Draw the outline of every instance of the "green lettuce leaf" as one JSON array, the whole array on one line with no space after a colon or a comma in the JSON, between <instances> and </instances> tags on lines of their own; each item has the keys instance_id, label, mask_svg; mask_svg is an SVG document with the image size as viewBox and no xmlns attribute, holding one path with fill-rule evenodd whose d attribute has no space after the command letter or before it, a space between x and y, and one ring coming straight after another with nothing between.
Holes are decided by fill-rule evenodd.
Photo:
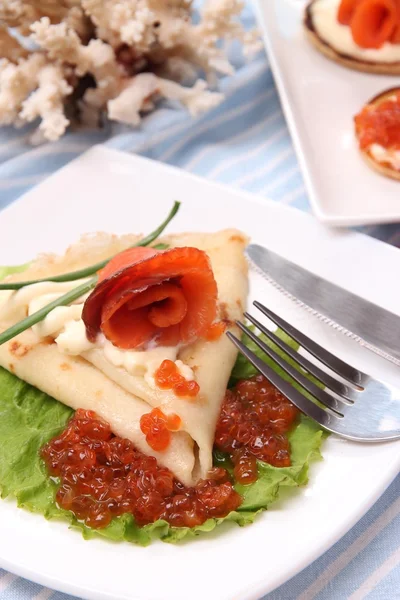
<instances>
[{"instance_id":1,"label":"green lettuce leaf","mask_svg":"<svg viewBox=\"0 0 400 600\"><path fill-rule=\"evenodd\" d=\"M231 374L230 386L234 385L239 379L247 379L258 373L254 366L243 355L239 354ZM242 340L250 350L275 370L275 371L286 379L288 377L280 367L260 349L248 336L243 335ZM294 361L283 352L279 347L263 334L259 334L259 338L280 356L285 358L292 366L297 366ZM295 351L299 349L299 344L278 328L275 333L279 338ZM256 331L254 326L250 325L249 327L252 331Z\"/></svg>"},{"instance_id":2,"label":"green lettuce leaf","mask_svg":"<svg viewBox=\"0 0 400 600\"><path fill-rule=\"evenodd\" d=\"M293 387L300 391L305 396L314 401L316 400L310 393L305 390L272 359L264 353L264 351L257 346L251 338L244 334L241 339L252 352L269 366L283 379L291 383ZM232 387L241 379L247 379L259 373L255 368L243 355L239 354L232 372L228 387ZM267 345L279 356L284 358L286 362L292 366L298 371L304 375L318 387L325 388L322 383L303 369L289 356L265 335L259 332L258 337ZM279 328L273 333L291 348L296 351L300 348L300 345L283 331ZM253 331L257 331L253 325L247 326Z\"/></svg>"},{"instance_id":3,"label":"green lettuce leaf","mask_svg":"<svg viewBox=\"0 0 400 600\"><path fill-rule=\"evenodd\" d=\"M22 265L8 266L0 266L0 281L10 274L22 272L28 268L29 264L30 263L27 263Z\"/></svg>"},{"instance_id":4,"label":"green lettuce leaf","mask_svg":"<svg viewBox=\"0 0 400 600\"><path fill-rule=\"evenodd\" d=\"M294 487L307 484L308 480L309 465L311 461L321 458L320 447L324 434L317 424L306 416L302 415L299 424L290 432L289 437L291 448L291 466L282 468L274 467L266 463L257 460L259 477L256 482L247 486L236 484L235 488L243 497L243 502L240 507L240 511L254 511L266 507L277 499L281 487Z\"/></svg>"},{"instance_id":5,"label":"green lettuce leaf","mask_svg":"<svg viewBox=\"0 0 400 600\"><path fill-rule=\"evenodd\" d=\"M34 388L2 368L0 374L0 486L3 498L10 495L16 496L19 506L34 504L38 512L46 512L53 501L55 485L48 475L44 464L39 457L39 450L46 442L58 434L65 426L74 411Z\"/></svg>"},{"instance_id":6,"label":"green lettuce leaf","mask_svg":"<svg viewBox=\"0 0 400 600\"><path fill-rule=\"evenodd\" d=\"M320 458L320 445L325 434L316 424L305 416L301 416L297 425L289 434L291 448L292 466L285 468L276 468L258 460L259 479L248 487L236 484L235 488L243 497L243 502L239 509L222 519L209 519L203 525L192 528L176 528L161 520L143 527L138 526L131 515L127 514L114 519L107 528L100 530L90 529L76 519L70 512L60 509L55 502L57 483L49 477L39 453L44 444L63 430L73 413L71 409L22 381L12 374L0 368L0 490L2 498L11 497L16 499L18 506L43 515L49 519L62 519L68 522L71 528L79 529L85 539L100 537L113 541L125 541L145 546L155 539L173 543L212 531L223 522L233 522L241 526L251 524L259 512L268 508L278 497L281 490L286 487L295 487L307 484L310 461ZM232 373L232 382L255 375L255 369L240 355ZM216 451L214 455L214 464L223 466L232 472L232 467L227 456ZM20 267L0 267L0 279L9 273L24 270L25 265ZM278 332L279 336L297 350L297 344L282 332ZM273 361L266 359L284 378L289 379ZM259 352L251 340L245 340L254 352Z\"/></svg>"},{"instance_id":7,"label":"green lettuce leaf","mask_svg":"<svg viewBox=\"0 0 400 600\"><path fill-rule=\"evenodd\" d=\"M307 417L301 417L300 422L290 434L292 457L292 466L287 468L276 468L258 461L259 478L254 484L247 486L236 485L237 491L243 495L244 501L237 511L231 513L223 519L210 519L200 526L191 529L171 527L167 522L161 520L141 528L136 525L131 514L116 519L104 530L92 530L76 520L71 513L58 508L55 499L57 484L48 475L39 454L40 449L47 441L60 433L73 413L71 409L22 381L4 369L0 369L0 489L2 498L10 496L16 498L18 505L34 512L43 514L46 518L62 518L67 520L73 528L79 528L87 539L99 536L115 541L123 540L145 546L156 538L172 543L214 530L216 526L225 521L234 522L241 526L252 523L260 509L266 509L277 497L282 487L304 485L307 481L310 461L320 456L319 451L323 432ZM228 459L223 455L216 453L214 462L229 468Z\"/></svg>"}]
</instances>

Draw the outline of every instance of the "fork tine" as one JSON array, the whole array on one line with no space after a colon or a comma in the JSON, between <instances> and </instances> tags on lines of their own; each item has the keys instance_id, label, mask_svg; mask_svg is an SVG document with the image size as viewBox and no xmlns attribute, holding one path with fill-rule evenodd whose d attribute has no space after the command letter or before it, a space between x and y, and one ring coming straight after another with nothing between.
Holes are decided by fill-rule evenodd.
<instances>
[{"instance_id":1,"label":"fork tine","mask_svg":"<svg viewBox=\"0 0 400 600\"><path fill-rule=\"evenodd\" d=\"M252 324L289 356L332 391L337 394L352 402L356 399L357 394L360 394L359 390L350 387L333 377L293 349L275 334L264 326L249 313L245 312L244 315Z\"/></svg>"},{"instance_id":2,"label":"fork tine","mask_svg":"<svg viewBox=\"0 0 400 600\"><path fill-rule=\"evenodd\" d=\"M253 304L266 316L311 354L328 367L345 379L359 387L362 387L363 378L366 376L336 357L296 329L256 300Z\"/></svg>"},{"instance_id":3,"label":"fork tine","mask_svg":"<svg viewBox=\"0 0 400 600\"><path fill-rule=\"evenodd\" d=\"M254 343L268 355L273 360L291 377L300 385L319 401L327 407L333 410L342 416L346 405L320 388L301 373L294 367L288 363L266 344L262 340L243 324L238 321L236 323L244 333L252 339Z\"/></svg>"},{"instance_id":4,"label":"fork tine","mask_svg":"<svg viewBox=\"0 0 400 600\"><path fill-rule=\"evenodd\" d=\"M324 410L306 398L288 382L281 378L276 372L260 359L236 337L230 331L226 334L239 350L251 363L258 371L262 374L285 396L301 411L308 416L313 419L326 428L330 429L338 419L333 414Z\"/></svg>"}]
</instances>

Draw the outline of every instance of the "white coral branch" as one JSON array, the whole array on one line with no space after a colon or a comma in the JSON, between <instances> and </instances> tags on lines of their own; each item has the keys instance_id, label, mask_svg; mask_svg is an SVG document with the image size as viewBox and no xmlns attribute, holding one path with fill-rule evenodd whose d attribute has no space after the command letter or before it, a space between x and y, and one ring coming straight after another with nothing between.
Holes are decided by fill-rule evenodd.
<instances>
[{"instance_id":1,"label":"white coral branch","mask_svg":"<svg viewBox=\"0 0 400 600\"><path fill-rule=\"evenodd\" d=\"M164 36L168 43L167 47L171 47L177 40L180 32L185 25L185 21L190 22L190 8L191 2L186 0L176 0L168 3L162 0L82 0L83 7L96 26L98 36L115 46L124 43L134 46L139 52L147 52L153 45L158 43L159 35L158 26L168 33Z\"/></svg>"},{"instance_id":2,"label":"white coral branch","mask_svg":"<svg viewBox=\"0 0 400 600\"><path fill-rule=\"evenodd\" d=\"M64 22L53 25L47 17L43 18L32 26L33 39L42 49L46 50L50 58L73 65L77 76L81 77L89 73L93 76L97 84L97 88L90 91L86 99L96 107L104 106L106 102L120 91L121 85L121 68L118 64L112 47L100 39L92 39L87 46L83 44L77 33Z\"/></svg>"},{"instance_id":3,"label":"white coral branch","mask_svg":"<svg viewBox=\"0 0 400 600\"><path fill-rule=\"evenodd\" d=\"M186 39L188 50L191 60L203 68L207 74L214 71L230 76L234 70L227 57L224 48L218 46L218 41L222 40L226 42L236 39L245 44L247 55L258 51L262 46L258 31L247 32L241 23L239 17L244 7L244 2L240 0L206 0L201 11L201 19L199 24L191 28L190 34Z\"/></svg>"},{"instance_id":4,"label":"white coral branch","mask_svg":"<svg viewBox=\"0 0 400 600\"><path fill-rule=\"evenodd\" d=\"M73 29L69 28L66 22L62 22L58 24L52 24L49 17L43 17L31 26L32 38L42 49L47 51L49 58L77 64L80 55L81 41L78 35Z\"/></svg>"},{"instance_id":5,"label":"white coral branch","mask_svg":"<svg viewBox=\"0 0 400 600\"><path fill-rule=\"evenodd\" d=\"M4 0L0 5L0 21L11 27L22 26L26 20L32 21L36 17L36 13L35 9L22 0Z\"/></svg>"},{"instance_id":6,"label":"white coral branch","mask_svg":"<svg viewBox=\"0 0 400 600\"><path fill-rule=\"evenodd\" d=\"M1 0L0 5L0 21L11 27L18 28L19 32L25 35L29 34L29 29L32 24L43 16L48 16L53 23L60 22L66 18L69 12L80 5L80 0Z\"/></svg>"},{"instance_id":7,"label":"white coral branch","mask_svg":"<svg viewBox=\"0 0 400 600\"><path fill-rule=\"evenodd\" d=\"M34 53L27 58L19 61L17 65L5 60L1 62L0 69L0 124L5 125L13 123L18 117L23 102L37 86L37 78L39 73L46 63L46 57L39 53Z\"/></svg>"},{"instance_id":8,"label":"white coral branch","mask_svg":"<svg viewBox=\"0 0 400 600\"><path fill-rule=\"evenodd\" d=\"M240 16L245 4L242 0L206 0L202 13L202 22L199 28L205 32L211 32L218 37L228 40L239 40L243 46L243 51L245 55L250 55L255 53L262 49L263 45L261 39L261 35L259 29L245 30L240 21Z\"/></svg>"},{"instance_id":9,"label":"white coral branch","mask_svg":"<svg viewBox=\"0 0 400 600\"><path fill-rule=\"evenodd\" d=\"M211 109L221 103L224 97L222 93L216 92L212 92L207 89L207 83L201 79L197 80L193 87L184 87L175 82L168 80L159 78L159 93L165 98L178 101L184 105L192 116L196 116L201 113Z\"/></svg>"},{"instance_id":10,"label":"white coral branch","mask_svg":"<svg viewBox=\"0 0 400 600\"><path fill-rule=\"evenodd\" d=\"M145 100L153 95L157 91L158 83L158 78L154 75L150 73L144 73L134 77L122 92L114 99L109 101L107 106L110 119L136 126L140 123L140 113Z\"/></svg>"},{"instance_id":11,"label":"white coral branch","mask_svg":"<svg viewBox=\"0 0 400 600\"><path fill-rule=\"evenodd\" d=\"M211 108L222 100L222 95L207 89L207 83L197 77L203 72L209 85L216 83L216 73L233 74L233 68L228 59L224 45L234 39L241 41L246 51L257 49L259 42L256 32L245 30L239 20L244 0L205 0L198 22L194 23L191 0L80 0L0 0L0 54L4 60L0 62L0 124L26 122L41 117L40 132L48 139L55 139L63 134L68 124L64 111L64 106L69 95L85 119L97 123L102 113L108 110L110 118L134 125L138 124L143 113L154 109L159 98L180 101L193 116ZM15 27L19 33L28 34L37 47L28 54L9 33L6 27Z\"/></svg>"},{"instance_id":12,"label":"white coral branch","mask_svg":"<svg viewBox=\"0 0 400 600\"><path fill-rule=\"evenodd\" d=\"M69 120L64 116L64 103L67 96L72 93L73 89L66 81L62 70L59 66L49 64L43 67L38 74L37 81L38 88L23 103L19 117L28 123L40 116L42 120L39 128L47 140L54 141L63 135L69 124Z\"/></svg>"},{"instance_id":13,"label":"white coral branch","mask_svg":"<svg viewBox=\"0 0 400 600\"><path fill-rule=\"evenodd\" d=\"M117 121L132 125L138 125L140 121L140 113L147 109L147 105L153 95L157 94L159 96L179 102L187 108L191 115L195 116L204 111L212 108L219 104L223 98L223 94L208 91L206 82L202 80L198 80L192 88L182 86L175 82L158 77L150 73L144 73L135 76L122 92L114 99L108 102L108 113L110 118Z\"/></svg>"}]
</instances>

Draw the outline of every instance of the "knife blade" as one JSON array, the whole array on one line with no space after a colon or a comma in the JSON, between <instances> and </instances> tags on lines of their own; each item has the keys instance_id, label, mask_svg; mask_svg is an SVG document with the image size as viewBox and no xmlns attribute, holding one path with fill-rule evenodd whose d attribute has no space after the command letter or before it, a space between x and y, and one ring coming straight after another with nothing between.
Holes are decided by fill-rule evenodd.
<instances>
[{"instance_id":1,"label":"knife blade","mask_svg":"<svg viewBox=\"0 0 400 600\"><path fill-rule=\"evenodd\" d=\"M400 317L354 294L310 272L298 265L257 244L252 244L247 247L246 252L248 258L257 271L285 294L319 318L339 331L345 334L382 357L400 366Z\"/></svg>"}]
</instances>

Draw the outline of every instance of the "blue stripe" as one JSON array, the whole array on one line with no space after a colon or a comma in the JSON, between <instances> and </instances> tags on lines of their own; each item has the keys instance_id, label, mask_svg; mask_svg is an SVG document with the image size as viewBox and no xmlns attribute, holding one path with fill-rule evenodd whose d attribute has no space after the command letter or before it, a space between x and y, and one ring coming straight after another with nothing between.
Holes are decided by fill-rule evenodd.
<instances>
[{"instance_id":1,"label":"blue stripe","mask_svg":"<svg viewBox=\"0 0 400 600\"><path fill-rule=\"evenodd\" d=\"M12 583L5 589L1 595L1 600L16 600L20 598L27 600L31 599L41 591L42 587L34 583L21 578L19 578Z\"/></svg>"},{"instance_id":2,"label":"blue stripe","mask_svg":"<svg viewBox=\"0 0 400 600\"><path fill-rule=\"evenodd\" d=\"M391 485L386 492L362 519L338 542L318 560L304 570L299 574L270 594L266 596L264 600L294 600L311 585L320 574L328 571L331 564L353 543L357 540L361 539L368 527L377 520L379 516L389 508L397 499L400 495L400 475ZM352 563L352 569L344 575L343 571L337 579L343 578L343 583L346 589L351 589L353 579L361 565L360 557L358 556ZM347 593L343 596L336 595L333 589L330 596L326 595L329 600L345 600L349 594ZM312 532L312 523L310 523L310 535L317 535L317 532ZM343 502L346 503L346 495L344 490L343 498ZM400 584L400 568L398 571L398 581ZM399 532L397 528L396 532L398 537ZM372 544L367 548L371 549Z\"/></svg>"},{"instance_id":3,"label":"blue stripe","mask_svg":"<svg viewBox=\"0 0 400 600\"><path fill-rule=\"evenodd\" d=\"M351 593L357 590L360 585L367 579L371 572L381 565L399 545L399 541L398 534L400 530L400 515L398 515L370 544L355 557L341 573L330 581L328 586L317 597L318 600L329 600L334 589L339 598L344 598Z\"/></svg>"},{"instance_id":4,"label":"blue stripe","mask_svg":"<svg viewBox=\"0 0 400 600\"><path fill-rule=\"evenodd\" d=\"M366 600L395 600L400 598L400 594L399 590L400 588L399 567L397 566L366 596Z\"/></svg>"}]
</instances>

